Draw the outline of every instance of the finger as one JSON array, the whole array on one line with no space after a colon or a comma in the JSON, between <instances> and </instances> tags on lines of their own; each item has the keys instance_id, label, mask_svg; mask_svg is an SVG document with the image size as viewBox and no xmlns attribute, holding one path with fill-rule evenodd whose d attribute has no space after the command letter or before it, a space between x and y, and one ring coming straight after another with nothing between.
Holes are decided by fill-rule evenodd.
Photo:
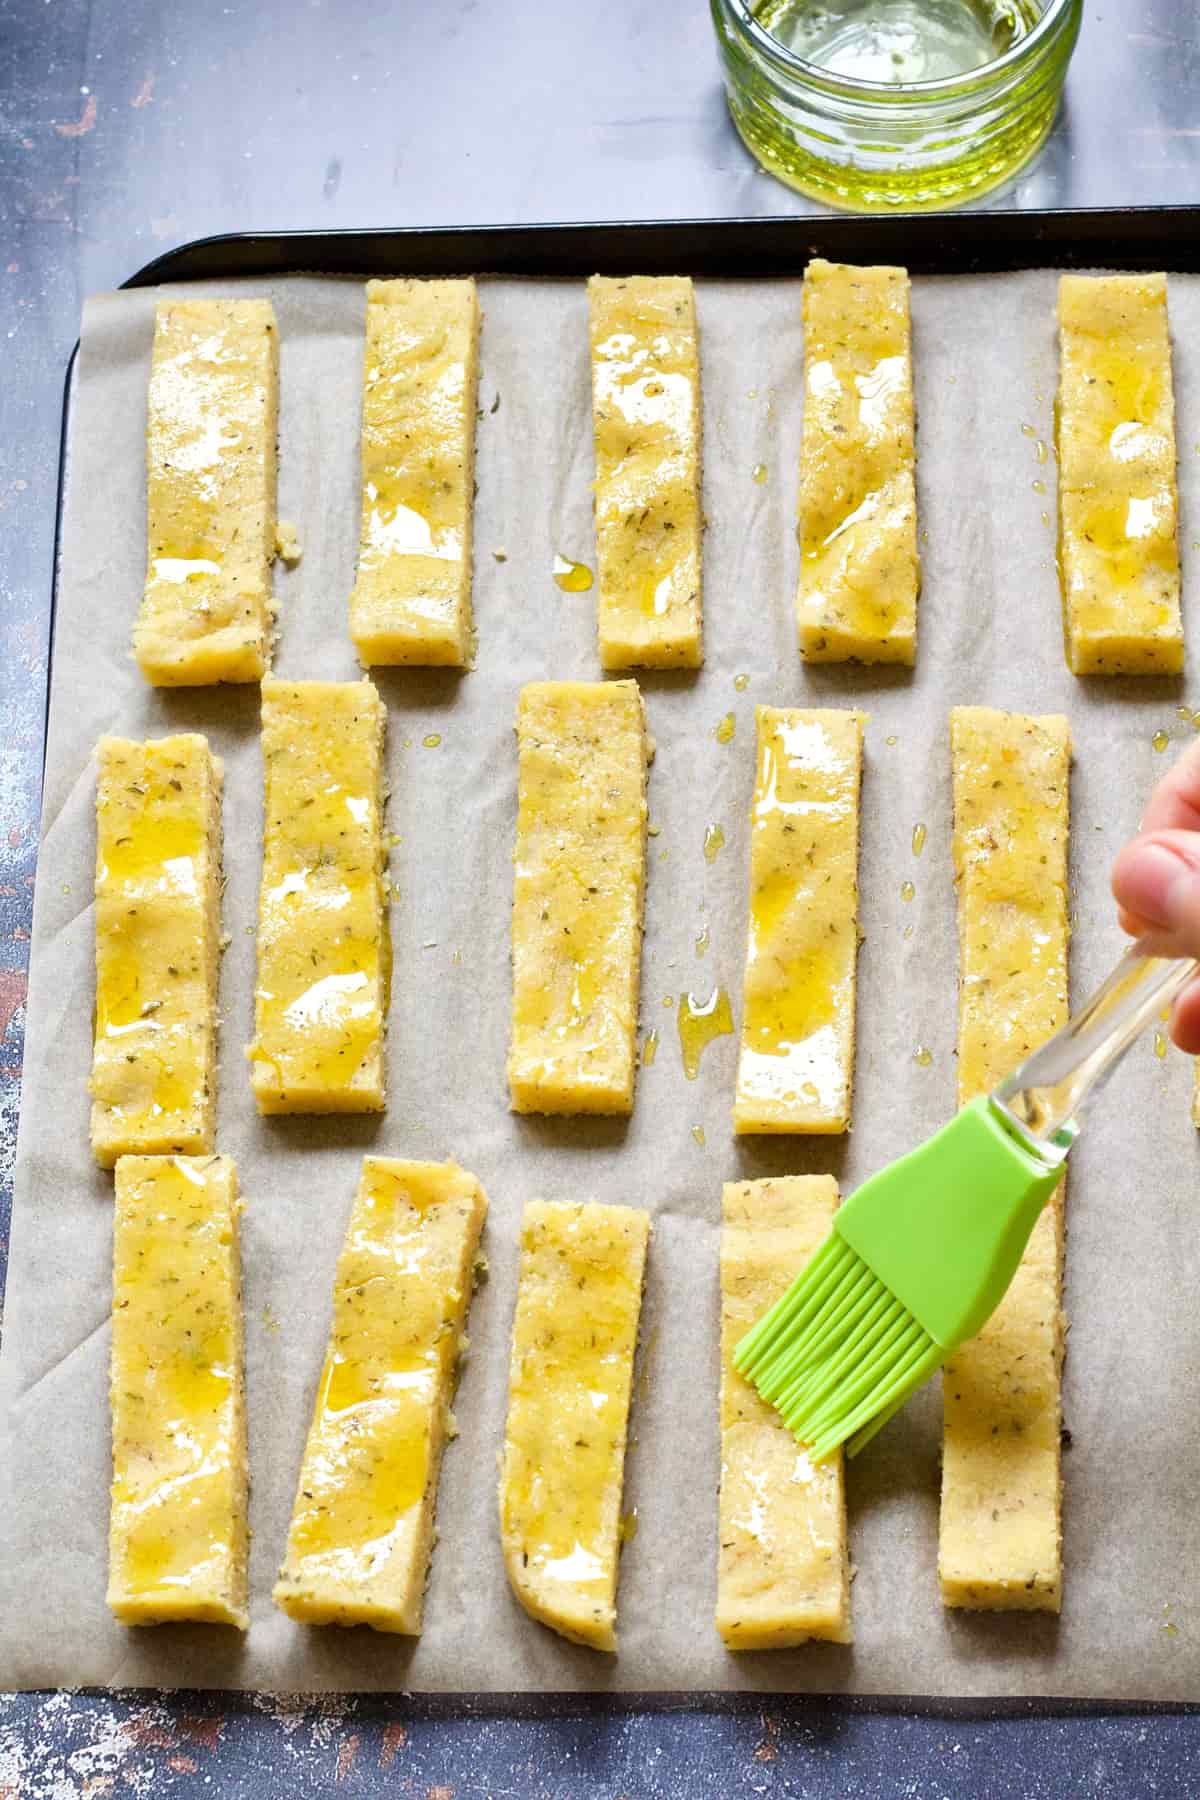
<instances>
[{"instance_id":1,"label":"finger","mask_svg":"<svg viewBox=\"0 0 1200 1800\"><path fill-rule=\"evenodd\" d=\"M1123 907L1118 907L1118 921L1120 929L1136 939L1141 940L1148 937L1154 929L1150 922L1129 911Z\"/></svg>"},{"instance_id":2,"label":"finger","mask_svg":"<svg viewBox=\"0 0 1200 1800\"><path fill-rule=\"evenodd\" d=\"M1200 830L1200 738L1186 751L1155 787L1140 826L1140 834L1174 829Z\"/></svg>"},{"instance_id":3,"label":"finger","mask_svg":"<svg viewBox=\"0 0 1200 1800\"><path fill-rule=\"evenodd\" d=\"M1167 940L1165 954L1200 956L1200 831L1160 830L1137 837L1119 852L1112 870L1112 889L1120 909L1144 928L1137 935Z\"/></svg>"},{"instance_id":4,"label":"finger","mask_svg":"<svg viewBox=\"0 0 1200 1800\"><path fill-rule=\"evenodd\" d=\"M1148 927L1137 933L1136 947L1139 954L1150 957L1174 960L1191 959L1192 953L1186 946L1181 944L1177 934L1164 930L1157 930Z\"/></svg>"},{"instance_id":5,"label":"finger","mask_svg":"<svg viewBox=\"0 0 1200 1800\"><path fill-rule=\"evenodd\" d=\"M1200 1054L1200 978L1188 984L1176 1000L1172 1013L1170 1031L1173 1040L1181 1050L1193 1055Z\"/></svg>"}]
</instances>

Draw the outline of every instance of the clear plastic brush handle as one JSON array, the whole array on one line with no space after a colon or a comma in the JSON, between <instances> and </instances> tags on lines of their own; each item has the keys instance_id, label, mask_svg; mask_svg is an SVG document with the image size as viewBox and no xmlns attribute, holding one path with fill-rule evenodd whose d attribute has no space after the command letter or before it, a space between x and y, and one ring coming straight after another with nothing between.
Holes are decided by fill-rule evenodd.
<instances>
[{"instance_id":1,"label":"clear plastic brush handle","mask_svg":"<svg viewBox=\"0 0 1200 1800\"><path fill-rule=\"evenodd\" d=\"M1141 1032L1167 1007L1200 968L1198 961L1159 958L1142 954L1136 945L1129 949L1103 984L1065 1026L1025 1060L991 1095L1041 1157L1053 1163L1065 1156L1078 1132L1076 1116L1083 1101L1102 1083Z\"/></svg>"}]
</instances>

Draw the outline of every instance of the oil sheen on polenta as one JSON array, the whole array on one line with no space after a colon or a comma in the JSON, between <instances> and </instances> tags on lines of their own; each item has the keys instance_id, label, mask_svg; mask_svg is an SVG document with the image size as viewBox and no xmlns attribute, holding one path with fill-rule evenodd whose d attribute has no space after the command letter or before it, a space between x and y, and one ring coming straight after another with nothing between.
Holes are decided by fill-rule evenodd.
<instances>
[{"instance_id":1,"label":"oil sheen on polenta","mask_svg":"<svg viewBox=\"0 0 1200 1800\"><path fill-rule=\"evenodd\" d=\"M787 1648L814 1638L850 1642L850 1578L842 1454L815 1466L773 1409L733 1367L733 1353L742 1336L776 1300L829 1233L838 1197L836 1182L826 1175L727 1183L723 1189L720 1258L721 1312L721 1462L716 1626L727 1648L742 1651Z\"/></svg>"},{"instance_id":2,"label":"oil sheen on polenta","mask_svg":"<svg viewBox=\"0 0 1200 1800\"><path fill-rule=\"evenodd\" d=\"M337 1271L331 1333L300 1476L284 1564L273 1597L294 1618L314 1624L369 1624L377 1630L413 1634L420 1632L440 1465L486 1198L476 1179L456 1166L368 1157Z\"/></svg>"},{"instance_id":3,"label":"oil sheen on polenta","mask_svg":"<svg viewBox=\"0 0 1200 1800\"><path fill-rule=\"evenodd\" d=\"M800 524L801 550L797 618L802 656L808 661L914 662L919 574L916 539L915 451L908 275L902 268L833 265L818 259L809 264L804 283L805 403L801 459Z\"/></svg>"},{"instance_id":4,"label":"oil sheen on polenta","mask_svg":"<svg viewBox=\"0 0 1200 1800\"><path fill-rule=\"evenodd\" d=\"M1070 743L1067 720L1057 715L1038 718L962 706L951 717L954 788L954 850L959 903L960 967L958 1085L960 1105L989 1090L1066 1021L1068 924L1066 895L1067 795Z\"/></svg>"},{"instance_id":5,"label":"oil sheen on polenta","mask_svg":"<svg viewBox=\"0 0 1200 1800\"><path fill-rule=\"evenodd\" d=\"M612 671L640 667L698 667L702 661L699 357L692 281L685 277L596 277L588 283L596 466L595 515L599 584L598 618L601 664Z\"/></svg>"},{"instance_id":6,"label":"oil sheen on polenta","mask_svg":"<svg viewBox=\"0 0 1200 1800\"><path fill-rule=\"evenodd\" d=\"M108 1603L118 1620L131 1626L186 1620L246 1626L246 1462L236 1169L228 1157L125 1156L116 1166L111 1394L113 1447Z\"/></svg>"},{"instance_id":7,"label":"oil sheen on polenta","mask_svg":"<svg viewBox=\"0 0 1200 1800\"><path fill-rule=\"evenodd\" d=\"M520 1113L628 1113L633 1103L645 861L647 741L642 697L635 681L603 683L539 682L522 689L518 714L518 802L512 927L513 971L512 1037L508 1068L512 1107Z\"/></svg>"},{"instance_id":8,"label":"oil sheen on polenta","mask_svg":"<svg viewBox=\"0 0 1200 1800\"><path fill-rule=\"evenodd\" d=\"M359 559L350 606L351 633L363 666L390 664L467 665L472 647L472 532L479 326L476 285L473 280L398 280L368 282L361 461L362 493Z\"/></svg>"},{"instance_id":9,"label":"oil sheen on polenta","mask_svg":"<svg viewBox=\"0 0 1200 1800\"><path fill-rule=\"evenodd\" d=\"M215 1118L215 1008L219 959L220 829L221 766L203 737L190 734L145 742L103 737L97 749L95 925L97 982L91 1092L91 1139L96 1160L106 1168L127 1153L204 1152L212 1150Z\"/></svg>"},{"instance_id":10,"label":"oil sheen on polenta","mask_svg":"<svg viewBox=\"0 0 1200 1800\"><path fill-rule=\"evenodd\" d=\"M1059 469L1059 555L1067 661L1076 674L1179 672L1184 667L1177 526L1176 449L1165 275L1150 275L1061 278L1059 292L1061 362L1057 433Z\"/></svg>"},{"instance_id":11,"label":"oil sheen on polenta","mask_svg":"<svg viewBox=\"0 0 1200 1800\"><path fill-rule=\"evenodd\" d=\"M266 812L259 912L255 1039L249 1049L257 1107L263 1113L378 1111L384 1106L383 1037L390 970L388 929L383 894L382 778L384 707L371 682L347 683L264 681L262 723Z\"/></svg>"},{"instance_id":12,"label":"oil sheen on polenta","mask_svg":"<svg viewBox=\"0 0 1200 1800\"><path fill-rule=\"evenodd\" d=\"M531 1616L570 1639L603 1650L615 1650L616 1593L625 1448L649 1226L648 1214L627 1207L533 1202L526 1206L522 1228L520 1273L512 1343L508 1413L499 1493L501 1538L506 1568L515 1595Z\"/></svg>"},{"instance_id":13,"label":"oil sheen on polenta","mask_svg":"<svg viewBox=\"0 0 1200 1800\"><path fill-rule=\"evenodd\" d=\"M156 686L258 681L269 666L273 612L271 565L275 554L278 337L272 306L266 300L170 299L158 305L149 392L146 449L148 557L147 579L134 637L135 655L145 677Z\"/></svg>"},{"instance_id":14,"label":"oil sheen on polenta","mask_svg":"<svg viewBox=\"0 0 1200 1800\"><path fill-rule=\"evenodd\" d=\"M1069 726L1064 716L1032 717L964 706L951 714L954 797L954 858L958 889L960 972L958 1063L960 1104L990 1089L1067 1017L1067 873ZM1038 1221L1012 1284L984 1329L949 1358L942 1377L945 1415L938 1575L944 1605L962 1608L1059 1611L1062 1590L1060 1388L1064 1335L1061 1301L1064 1243L1064 1199L1061 1185Z\"/></svg>"},{"instance_id":15,"label":"oil sheen on polenta","mask_svg":"<svg viewBox=\"0 0 1200 1800\"><path fill-rule=\"evenodd\" d=\"M857 933L858 816L863 716L831 710L804 712L760 707L757 712L758 746L751 824L751 887L742 1028L734 1113L737 1132L840 1132L849 1124L853 1062Z\"/></svg>"}]
</instances>

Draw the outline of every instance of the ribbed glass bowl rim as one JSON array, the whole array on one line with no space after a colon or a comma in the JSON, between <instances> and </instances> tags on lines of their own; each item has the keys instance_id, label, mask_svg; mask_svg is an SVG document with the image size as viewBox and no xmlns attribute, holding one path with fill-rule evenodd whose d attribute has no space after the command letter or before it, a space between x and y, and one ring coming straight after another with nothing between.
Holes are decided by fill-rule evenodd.
<instances>
[{"instance_id":1,"label":"ribbed glass bowl rim","mask_svg":"<svg viewBox=\"0 0 1200 1800\"><path fill-rule=\"evenodd\" d=\"M1002 55L962 75L921 82L893 84L834 74L788 49L758 22L746 0L711 0L715 10L722 10L755 49L795 86L849 99L859 96L872 102L903 103L913 99L950 99L977 94L997 80L1035 60L1048 41L1054 38L1065 17L1082 10L1082 0L1050 0L1031 32Z\"/></svg>"}]
</instances>

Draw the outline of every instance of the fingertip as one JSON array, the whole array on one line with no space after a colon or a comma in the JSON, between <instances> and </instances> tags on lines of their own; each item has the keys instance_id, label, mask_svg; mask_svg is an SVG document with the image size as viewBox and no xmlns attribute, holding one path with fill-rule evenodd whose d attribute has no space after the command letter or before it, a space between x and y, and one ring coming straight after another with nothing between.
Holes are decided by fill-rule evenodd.
<instances>
[{"instance_id":1,"label":"fingertip","mask_svg":"<svg viewBox=\"0 0 1200 1800\"><path fill-rule=\"evenodd\" d=\"M1152 795L1141 824L1141 831L1172 829L1200 829L1200 739L1192 742L1157 785Z\"/></svg>"},{"instance_id":2,"label":"fingertip","mask_svg":"<svg viewBox=\"0 0 1200 1800\"><path fill-rule=\"evenodd\" d=\"M1174 1003L1171 1021L1171 1037L1179 1049L1190 1055L1200 1055L1200 979L1191 981Z\"/></svg>"},{"instance_id":3,"label":"fingertip","mask_svg":"<svg viewBox=\"0 0 1200 1800\"><path fill-rule=\"evenodd\" d=\"M1133 938L1140 940L1148 936L1152 929L1150 923L1123 907L1118 906L1118 922L1120 929Z\"/></svg>"},{"instance_id":4,"label":"fingertip","mask_svg":"<svg viewBox=\"0 0 1200 1800\"><path fill-rule=\"evenodd\" d=\"M1122 847L1114 860L1111 876L1111 888L1119 907L1125 914L1154 928L1165 928L1174 924L1172 904L1180 878L1188 873L1189 865L1171 840L1162 836L1140 836Z\"/></svg>"}]
</instances>

